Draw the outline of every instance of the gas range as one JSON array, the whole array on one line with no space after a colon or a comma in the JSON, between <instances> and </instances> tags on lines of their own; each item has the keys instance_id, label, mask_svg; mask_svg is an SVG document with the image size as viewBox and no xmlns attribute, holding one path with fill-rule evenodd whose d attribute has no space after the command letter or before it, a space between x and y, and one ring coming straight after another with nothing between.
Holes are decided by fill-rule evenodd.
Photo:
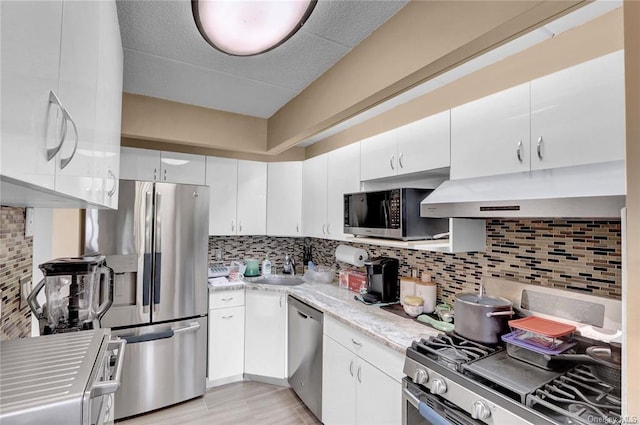
<instances>
[{"instance_id":1,"label":"gas range","mask_svg":"<svg viewBox=\"0 0 640 425\"><path fill-rule=\"evenodd\" d=\"M403 425L468 425L477 424L514 425L541 425L621 423L622 406L620 389L596 378L587 364L567 363L563 369L547 370L508 356L505 346L480 344L453 333L447 333L415 341L407 350L404 368L403 391ZM517 313L523 316L532 314L567 320L581 326L591 326L593 330L621 330L621 307L619 301L572 293L569 298L566 291L495 279L483 279L487 292L509 299ZM603 342L579 336L576 351L582 354L589 345L602 345Z\"/></svg>"},{"instance_id":2,"label":"gas range","mask_svg":"<svg viewBox=\"0 0 640 425\"><path fill-rule=\"evenodd\" d=\"M423 424L425 415L432 424L507 424L511 425L528 424L542 425L607 423L619 420L621 412L621 400L619 391L607 384L596 379L590 372L588 367L580 365L564 371L548 371L509 357L503 347L482 345L454 334L442 334L415 342L407 350L404 372L407 376L404 380L404 425ZM447 422L437 422L444 417ZM427 414L417 416L415 412Z\"/></svg>"}]
</instances>

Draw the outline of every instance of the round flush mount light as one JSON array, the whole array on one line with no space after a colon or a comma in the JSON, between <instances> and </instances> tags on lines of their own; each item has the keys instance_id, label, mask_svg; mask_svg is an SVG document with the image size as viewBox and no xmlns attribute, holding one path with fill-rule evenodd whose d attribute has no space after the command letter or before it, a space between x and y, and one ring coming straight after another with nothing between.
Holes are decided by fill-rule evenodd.
<instances>
[{"instance_id":1,"label":"round flush mount light","mask_svg":"<svg viewBox=\"0 0 640 425\"><path fill-rule=\"evenodd\" d=\"M256 0L252 1L236 0L192 0L192 9L196 25L203 38L212 46L221 52L236 56L251 56L266 52L273 49L283 43L296 33L306 21L312 12L316 4L317 0Z\"/></svg>"}]
</instances>

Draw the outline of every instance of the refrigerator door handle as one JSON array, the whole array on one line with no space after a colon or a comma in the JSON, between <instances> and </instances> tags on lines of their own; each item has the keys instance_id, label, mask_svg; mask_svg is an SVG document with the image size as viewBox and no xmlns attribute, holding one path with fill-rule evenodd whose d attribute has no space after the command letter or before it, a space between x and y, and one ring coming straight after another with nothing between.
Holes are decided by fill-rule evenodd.
<instances>
[{"instance_id":1,"label":"refrigerator door handle","mask_svg":"<svg viewBox=\"0 0 640 425\"><path fill-rule=\"evenodd\" d=\"M152 204L152 193L148 190L145 195L145 213L144 238L145 242L144 246L143 263L143 276L142 299L143 311L145 314L149 312L151 280L152 275L151 270L152 261L151 254L152 235L151 235L153 211Z\"/></svg>"},{"instance_id":2,"label":"refrigerator door handle","mask_svg":"<svg viewBox=\"0 0 640 425\"><path fill-rule=\"evenodd\" d=\"M154 307L154 312L157 312L160 304L161 280L162 239L161 205L162 196L160 192L156 190L155 213L155 245L154 249L155 253L154 264L154 285L153 289Z\"/></svg>"}]
</instances>

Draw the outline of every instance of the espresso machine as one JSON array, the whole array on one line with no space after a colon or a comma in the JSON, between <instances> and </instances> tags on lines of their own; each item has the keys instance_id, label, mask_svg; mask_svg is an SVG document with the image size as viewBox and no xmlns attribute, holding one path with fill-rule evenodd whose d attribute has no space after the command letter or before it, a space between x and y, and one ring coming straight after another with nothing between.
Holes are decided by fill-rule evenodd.
<instances>
[{"instance_id":1,"label":"espresso machine","mask_svg":"<svg viewBox=\"0 0 640 425\"><path fill-rule=\"evenodd\" d=\"M364 262L366 268L367 282L367 293L362 294L362 299L367 303L373 304L376 303L390 303L397 302L399 298L399 281L398 277L399 263L398 259L386 257L376 257Z\"/></svg>"},{"instance_id":2,"label":"espresso machine","mask_svg":"<svg viewBox=\"0 0 640 425\"><path fill-rule=\"evenodd\" d=\"M40 323L40 331L42 335L99 328L100 320L112 304L113 294L114 271L106 265L104 256L95 256L60 258L38 265L45 276L36 286L27 298L28 304ZM44 287L46 302L41 305L37 299L38 295Z\"/></svg>"}]
</instances>

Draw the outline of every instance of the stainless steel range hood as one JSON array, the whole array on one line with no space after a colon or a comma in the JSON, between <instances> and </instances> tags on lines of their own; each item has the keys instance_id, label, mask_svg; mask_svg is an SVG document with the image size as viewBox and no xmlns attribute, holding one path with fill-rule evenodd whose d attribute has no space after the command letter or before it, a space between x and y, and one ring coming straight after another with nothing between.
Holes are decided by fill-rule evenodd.
<instances>
[{"instance_id":1,"label":"stainless steel range hood","mask_svg":"<svg viewBox=\"0 0 640 425\"><path fill-rule=\"evenodd\" d=\"M620 212L625 204L625 171L624 160L601 163L484 177L446 181L421 202L421 215L427 217L606 217L620 217Z\"/></svg>"}]
</instances>

